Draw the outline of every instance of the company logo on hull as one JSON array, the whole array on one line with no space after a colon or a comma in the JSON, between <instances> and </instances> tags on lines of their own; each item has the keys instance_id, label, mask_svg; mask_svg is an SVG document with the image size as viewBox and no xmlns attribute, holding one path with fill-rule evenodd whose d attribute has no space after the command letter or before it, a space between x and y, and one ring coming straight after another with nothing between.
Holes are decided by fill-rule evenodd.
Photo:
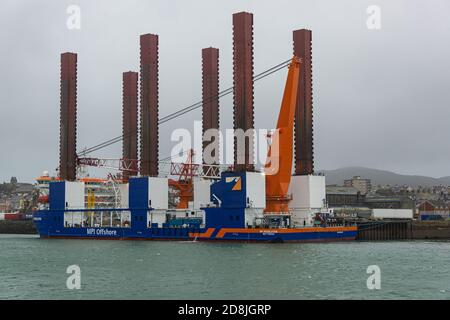
<instances>
[{"instance_id":1,"label":"company logo on hull","mask_svg":"<svg viewBox=\"0 0 450 320\"><path fill-rule=\"evenodd\" d=\"M87 234L87 235L106 236L117 236L117 230L113 230L101 228L99 229L93 228L89 228L86 230Z\"/></svg>"},{"instance_id":2,"label":"company logo on hull","mask_svg":"<svg viewBox=\"0 0 450 320\"><path fill-rule=\"evenodd\" d=\"M241 177L237 176L239 177L228 177L225 179L226 183L234 183L233 188L232 186L232 191L241 191L242 189Z\"/></svg>"}]
</instances>

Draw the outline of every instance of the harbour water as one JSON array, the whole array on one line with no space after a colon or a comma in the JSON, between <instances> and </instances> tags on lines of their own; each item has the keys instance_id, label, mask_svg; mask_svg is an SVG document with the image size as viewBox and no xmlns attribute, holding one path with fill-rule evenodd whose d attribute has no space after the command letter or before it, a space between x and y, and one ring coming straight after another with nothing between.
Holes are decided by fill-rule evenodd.
<instances>
[{"instance_id":1,"label":"harbour water","mask_svg":"<svg viewBox=\"0 0 450 320\"><path fill-rule=\"evenodd\" d=\"M183 242L58 240L43 240L34 236L0 235L0 299L450 299L450 242L416 241L394 242L357 242L302 244L262 244ZM69 290L65 283L70 275L65 272L69 265L78 265L81 271L81 289ZM371 265L379 266L381 273L381 289L369 290L367 286L367 268Z\"/></svg>"}]
</instances>

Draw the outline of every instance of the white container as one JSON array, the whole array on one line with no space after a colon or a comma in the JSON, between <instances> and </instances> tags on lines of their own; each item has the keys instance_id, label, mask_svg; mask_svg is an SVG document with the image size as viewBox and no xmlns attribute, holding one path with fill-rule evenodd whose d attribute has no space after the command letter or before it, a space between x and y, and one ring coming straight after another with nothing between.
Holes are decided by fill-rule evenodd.
<instances>
[{"instance_id":1,"label":"white container","mask_svg":"<svg viewBox=\"0 0 450 320\"><path fill-rule=\"evenodd\" d=\"M413 210L411 209L387 209L381 208L383 209L373 209L372 213L372 217L378 219L386 219L384 218L391 219L412 219L413 217Z\"/></svg>"},{"instance_id":2,"label":"white container","mask_svg":"<svg viewBox=\"0 0 450 320\"><path fill-rule=\"evenodd\" d=\"M199 209L202 207L206 207L210 202L210 192L211 180L194 177L193 182L193 204L192 208L195 209Z\"/></svg>"},{"instance_id":3,"label":"white container","mask_svg":"<svg viewBox=\"0 0 450 320\"><path fill-rule=\"evenodd\" d=\"M253 208L266 208L266 194L265 181L265 177L264 173L254 172L246 172L246 196L248 200L248 207Z\"/></svg>"},{"instance_id":4,"label":"white container","mask_svg":"<svg viewBox=\"0 0 450 320\"><path fill-rule=\"evenodd\" d=\"M148 186L148 193L149 205L154 209L163 209L168 210L168 192L169 194L168 180L167 178L149 177Z\"/></svg>"},{"instance_id":5,"label":"white container","mask_svg":"<svg viewBox=\"0 0 450 320\"><path fill-rule=\"evenodd\" d=\"M325 180L325 176L303 175L298 176L292 176L290 185L288 193L292 195L292 199L289 204L290 209L300 209L304 210L313 209L319 209L325 207L326 191Z\"/></svg>"},{"instance_id":6,"label":"white container","mask_svg":"<svg viewBox=\"0 0 450 320\"><path fill-rule=\"evenodd\" d=\"M85 207L85 186L84 182L75 182L65 181L65 199L66 209L84 209Z\"/></svg>"}]
</instances>

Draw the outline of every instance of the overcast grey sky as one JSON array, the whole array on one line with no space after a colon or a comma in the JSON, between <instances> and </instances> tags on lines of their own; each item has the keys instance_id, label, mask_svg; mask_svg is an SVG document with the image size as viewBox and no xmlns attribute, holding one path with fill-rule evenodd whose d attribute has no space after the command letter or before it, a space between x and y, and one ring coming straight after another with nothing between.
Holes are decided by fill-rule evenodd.
<instances>
[{"instance_id":1,"label":"overcast grey sky","mask_svg":"<svg viewBox=\"0 0 450 320\"><path fill-rule=\"evenodd\" d=\"M448 18L450 4L449 0L421 0L285 1L245 0L149 1L73 0L69 1L37 0L1 0L0 9L0 182L16 175L20 181L31 181L44 170L54 171L58 164L59 102L59 57L61 52L69 51L78 52L78 149L91 146L121 134L121 72L139 69L139 34L156 32L160 37L160 117L201 100L201 48L211 46L220 48L220 88L225 89L232 85L232 12L247 11L254 13L254 70L258 73L290 57L292 52L292 30L309 27L313 32L314 117L315 169L328 169L356 165L392 170L399 173L429 175L436 177L450 175L450 22ZM255 120L257 128L272 128L275 124L287 72L279 72L255 84ZM177 127L191 128L192 120L201 118L201 110L160 126L160 157L168 156L172 145L169 141L170 130ZM73 3L81 8L81 30L70 30L66 27L67 7ZM381 9L381 30L369 30L366 25L368 5L378 5ZM232 127L232 96L221 100L221 126ZM97 156L120 158L121 148L120 144L100 152Z\"/></svg>"}]
</instances>

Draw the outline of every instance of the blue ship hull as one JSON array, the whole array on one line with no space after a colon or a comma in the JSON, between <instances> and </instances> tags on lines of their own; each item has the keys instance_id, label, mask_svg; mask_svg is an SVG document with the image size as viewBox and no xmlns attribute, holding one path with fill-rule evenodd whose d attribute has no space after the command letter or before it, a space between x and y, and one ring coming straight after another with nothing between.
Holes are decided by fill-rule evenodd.
<instances>
[{"instance_id":1,"label":"blue ship hull","mask_svg":"<svg viewBox=\"0 0 450 320\"><path fill-rule=\"evenodd\" d=\"M357 233L357 226L288 228L272 228L268 229L260 228L231 228L218 226L202 228L198 227L146 227L141 225L126 227L65 227L63 221L63 212L40 211L34 215L34 222L41 238L69 238L92 239L119 240L168 240L191 241L229 241L252 242L310 242L350 240L355 240Z\"/></svg>"}]
</instances>

